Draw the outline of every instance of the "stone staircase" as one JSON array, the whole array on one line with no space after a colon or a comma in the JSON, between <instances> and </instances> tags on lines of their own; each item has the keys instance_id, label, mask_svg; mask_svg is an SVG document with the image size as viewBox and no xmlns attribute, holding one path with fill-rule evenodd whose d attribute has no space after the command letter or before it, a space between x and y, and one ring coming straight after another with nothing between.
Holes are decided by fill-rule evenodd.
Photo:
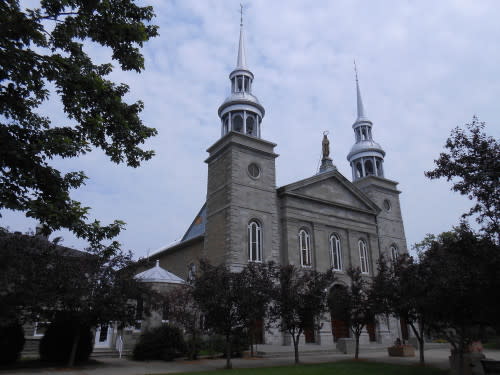
<instances>
[{"instance_id":1,"label":"stone staircase","mask_svg":"<svg viewBox=\"0 0 500 375\"><path fill-rule=\"evenodd\" d=\"M119 356L119 351L114 348L94 348L93 352L92 352L90 357L94 359L101 358L118 358ZM125 357L130 354L130 351L124 350L122 353L122 358Z\"/></svg>"}]
</instances>

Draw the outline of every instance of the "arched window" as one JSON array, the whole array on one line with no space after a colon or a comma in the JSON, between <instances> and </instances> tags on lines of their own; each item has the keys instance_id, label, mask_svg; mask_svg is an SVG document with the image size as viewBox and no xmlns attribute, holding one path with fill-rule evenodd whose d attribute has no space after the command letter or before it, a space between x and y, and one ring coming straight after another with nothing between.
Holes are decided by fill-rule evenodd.
<instances>
[{"instance_id":1,"label":"arched window","mask_svg":"<svg viewBox=\"0 0 500 375\"><path fill-rule=\"evenodd\" d=\"M256 135L255 132L255 121L253 116L249 115L247 115L246 122L246 130L247 134L254 136Z\"/></svg>"},{"instance_id":2,"label":"arched window","mask_svg":"<svg viewBox=\"0 0 500 375\"><path fill-rule=\"evenodd\" d=\"M307 267L311 266L311 257L310 238L309 234L304 230L303 229L299 231L299 244L301 261L301 265Z\"/></svg>"},{"instance_id":3,"label":"arched window","mask_svg":"<svg viewBox=\"0 0 500 375\"><path fill-rule=\"evenodd\" d=\"M235 115L233 118L233 130L237 132L242 132L243 130L243 117L240 115Z\"/></svg>"},{"instance_id":4,"label":"arched window","mask_svg":"<svg viewBox=\"0 0 500 375\"><path fill-rule=\"evenodd\" d=\"M261 225L257 221L253 220L248 223L248 251L249 261L254 262L262 262L262 234Z\"/></svg>"},{"instance_id":5,"label":"arched window","mask_svg":"<svg viewBox=\"0 0 500 375\"><path fill-rule=\"evenodd\" d=\"M227 115L224 119L224 123L223 132L224 135L228 133L229 129L229 120Z\"/></svg>"},{"instance_id":6,"label":"arched window","mask_svg":"<svg viewBox=\"0 0 500 375\"><path fill-rule=\"evenodd\" d=\"M361 273L366 274L370 273L369 272L368 254L366 244L363 240L359 240L358 243L359 250L360 264Z\"/></svg>"},{"instance_id":7,"label":"arched window","mask_svg":"<svg viewBox=\"0 0 500 375\"><path fill-rule=\"evenodd\" d=\"M373 175L374 173L374 169L373 164L371 160L366 160L365 163L365 171L367 175Z\"/></svg>"},{"instance_id":8,"label":"arched window","mask_svg":"<svg viewBox=\"0 0 500 375\"><path fill-rule=\"evenodd\" d=\"M332 268L335 270L342 270L343 266L342 261L342 255L341 244L339 236L335 234L334 234L330 236L330 247L332 264Z\"/></svg>"},{"instance_id":9,"label":"arched window","mask_svg":"<svg viewBox=\"0 0 500 375\"><path fill-rule=\"evenodd\" d=\"M399 256L399 252L397 246L393 244L392 246L391 244L390 250L391 256L391 260L394 262L396 262Z\"/></svg>"},{"instance_id":10,"label":"arched window","mask_svg":"<svg viewBox=\"0 0 500 375\"><path fill-rule=\"evenodd\" d=\"M239 92L242 92L243 90L243 78L242 76L238 76L237 79L237 90L235 91Z\"/></svg>"}]
</instances>

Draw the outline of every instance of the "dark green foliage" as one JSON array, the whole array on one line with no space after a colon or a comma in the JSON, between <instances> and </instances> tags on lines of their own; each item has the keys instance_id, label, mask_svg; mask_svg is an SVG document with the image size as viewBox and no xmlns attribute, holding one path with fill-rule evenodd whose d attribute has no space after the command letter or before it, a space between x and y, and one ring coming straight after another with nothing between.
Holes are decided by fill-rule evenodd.
<instances>
[{"instance_id":1,"label":"dark green foliage","mask_svg":"<svg viewBox=\"0 0 500 375\"><path fill-rule=\"evenodd\" d=\"M374 322L376 311L379 306L376 301L372 292L372 287L368 280L363 277L359 268L348 268L347 273L351 283L348 287L332 288L328 298L328 304L332 315L341 320L348 322L356 341L355 358L357 359L359 355L359 338L364 327L369 324Z\"/></svg>"},{"instance_id":2,"label":"dark green foliage","mask_svg":"<svg viewBox=\"0 0 500 375\"><path fill-rule=\"evenodd\" d=\"M183 328L186 337L187 353L188 358L192 359L196 359L199 351L201 342L200 338L201 334L200 321L201 312L193 296L193 290L191 286L182 285L172 289L168 293L164 298L164 306L166 306L169 319Z\"/></svg>"},{"instance_id":3,"label":"dark green foliage","mask_svg":"<svg viewBox=\"0 0 500 375\"><path fill-rule=\"evenodd\" d=\"M145 126L139 117L143 107L143 102L128 104L123 100L129 90L128 85L115 83L105 78L114 70L110 62L96 66L86 52L85 41L111 49L113 59L125 70L141 71L144 67L144 61L139 49L148 39L157 35L157 27L149 24L154 15L152 7L135 5L133 0L90 1L86 0L46 0L36 3L40 8L24 9L17 0L5 0L0 2L0 104L0 208L21 211L47 225L47 229L67 228L79 236L87 238L91 229L85 220L89 209L71 198L70 191L83 185L87 176L81 171L74 171L64 174L53 166L53 159L78 157L96 149L101 149L114 162L136 167L153 156L153 151L142 150L139 146L156 133L155 129ZM39 107L53 97L60 99L67 119L53 119L43 114ZM108 227L101 228L111 237L123 224L117 221ZM29 6L33 2L23 2Z\"/></svg>"},{"instance_id":4,"label":"dark green foliage","mask_svg":"<svg viewBox=\"0 0 500 375\"><path fill-rule=\"evenodd\" d=\"M290 334L294 345L295 359L295 364L299 363L299 355L298 348L300 336L306 329L318 330L324 313L328 310L327 297L328 287L334 282L334 276L331 270L325 273L309 270L301 269L293 265L285 265L277 268L275 277L277 282L273 291L273 302L271 308L271 318L278 322L280 330Z\"/></svg>"},{"instance_id":5,"label":"dark green foliage","mask_svg":"<svg viewBox=\"0 0 500 375\"><path fill-rule=\"evenodd\" d=\"M225 337L220 335L209 335L201 342L200 349L205 351L211 355L223 354L224 357L226 357L226 344ZM244 351L248 350L249 344L247 337L242 331L240 335L236 334L232 336L231 341L231 357L241 357Z\"/></svg>"},{"instance_id":6,"label":"dark green foliage","mask_svg":"<svg viewBox=\"0 0 500 375\"><path fill-rule=\"evenodd\" d=\"M17 322L15 322L5 326L0 324L0 365L3 365L15 362L19 357L24 345L25 341L23 327Z\"/></svg>"},{"instance_id":7,"label":"dark green foliage","mask_svg":"<svg viewBox=\"0 0 500 375\"><path fill-rule=\"evenodd\" d=\"M145 360L161 360L170 361L177 357L182 356L186 351L186 347L181 330L179 328L169 325L162 325L162 326L149 330L141 335L133 351L133 359L142 361Z\"/></svg>"},{"instance_id":8,"label":"dark green foliage","mask_svg":"<svg viewBox=\"0 0 500 375\"><path fill-rule=\"evenodd\" d=\"M446 232L436 237L430 236L426 238L426 250L422 258L421 265L426 271L429 276L427 282L427 294L430 300L439 302L439 304L429 305L428 310L431 315L430 321L432 328L447 338L455 350L462 352L471 341L478 338L481 333L480 327L493 326L497 324L500 313L500 300L495 293L500 289L500 279L497 274L500 267L500 247L487 237L479 237L466 226L463 225L451 232Z\"/></svg>"},{"instance_id":9,"label":"dark green foliage","mask_svg":"<svg viewBox=\"0 0 500 375\"><path fill-rule=\"evenodd\" d=\"M75 362L82 362L87 361L93 349L93 335L89 326L81 323L69 314L61 313L56 316L54 321L49 326L40 343L39 351L41 360L51 362L62 362L66 363L69 361L73 347L77 341L75 356Z\"/></svg>"},{"instance_id":10,"label":"dark green foliage","mask_svg":"<svg viewBox=\"0 0 500 375\"><path fill-rule=\"evenodd\" d=\"M475 115L471 123L466 125L466 130L459 127L452 130L450 137L446 141L445 147L447 151L440 154L436 161L436 169L424 173L428 178L435 179L444 177L449 181L453 181L452 190L460 193L475 201L474 205L463 217L477 215L476 221L483 226L481 230L499 244L500 236L500 143L492 137L486 135L483 131L486 123L480 122Z\"/></svg>"}]
</instances>

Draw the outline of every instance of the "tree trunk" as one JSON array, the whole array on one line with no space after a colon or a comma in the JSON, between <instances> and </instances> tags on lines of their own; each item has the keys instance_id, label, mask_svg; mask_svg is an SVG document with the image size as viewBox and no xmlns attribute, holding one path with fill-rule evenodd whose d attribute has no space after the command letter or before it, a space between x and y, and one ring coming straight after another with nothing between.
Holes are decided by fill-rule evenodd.
<instances>
[{"instance_id":1,"label":"tree trunk","mask_svg":"<svg viewBox=\"0 0 500 375\"><path fill-rule=\"evenodd\" d=\"M300 336L300 332L296 337L293 333L292 336L294 347L295 365L299 364L299 352L298 347Z\"/></svg>"},{"instance_id":2,"label":"tree trunk","mask_svg":"<svg viewBox=\"0 0 500 375\"><path fill-rule=\"evenodd\" d=\"M425 363L424 350L424 324L421 322L419 322L419 330L417 330L413 323L414 322L409 322L409 324L413 331L418 341L419 349L419 363L422 365L426 364Z\"/></svg>"},{"instance_id":3,"label":"tree trunk","mask_svg":"<svg viewBox=\"0 0 500 375\"><path fill-rule=\"evenodd\" d=\"M253 359L254 355L254 331L252 328L250 331L250 355Z\"/></svg>"},{"instance_id":4,"label":"tree trunk","mask_svg":"<svg viewBox=\"0 0 500 375\"><path fill-rule=\"evenodd\" d=\"M359 356L359 339L360 333L356 333L355 336L355 359L357 360Z\"/></svg>"},{"instance_id":5,"label":"tree trunk","mask_svg":"<svg viewBox=\"0 0 500 375\"><path fill-rule=\"evenodd\" d=\"M74 333L72 346L70 354L68 361L68 367L70 367L74 366L76 355L76 353L80 337L80 328L78 324L77 323L75 335Z\"/></svg>"},{"instance_id":6,"label":"tree trunk","mask_svg":"<svg viewBox=\"0 0 500 375\"><path fill-rule=\"evenodd\" d=\"M231 357L231 344L230 335L226 335L226 364L225 368L227 369L231 369L232 368Z\"/></svg>"},{"instance_id":7,"label":"tree trunk","mask_svg":"<svg viewBox=\"0 0 500 375\"><path fill-rule=\"evenodd\" d=\"M418 338L419 346L419 362L422 366L423 365L425 364L424 351L424 339L422 335L419 340Z\"/></svg>"}]
</instances>

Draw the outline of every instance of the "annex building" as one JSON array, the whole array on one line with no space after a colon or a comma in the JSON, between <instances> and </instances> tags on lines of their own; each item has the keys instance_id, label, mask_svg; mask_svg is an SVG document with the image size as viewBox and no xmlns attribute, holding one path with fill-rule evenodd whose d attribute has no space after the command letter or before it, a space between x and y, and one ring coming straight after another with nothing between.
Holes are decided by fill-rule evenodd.
<instances>
[{"instance_id":1,"label":"annex building","mask_svg":"<svg viewBox=\"0 0 500 375\"><path fill-rule=\"evenodd\" d=\"M390 259L407 252L407 248L396 180L387 179L384 169L385 150L373 138L373 123L365 115L359 84L356 77L357 101L357 117L353 122L354 143L347 157L353 173L348 179L336 169L329 155L329 141L324 134L321 166L318 173L288 185L276 187L275 161L278 156L274 151L276 144L263 138L261 130L266 110L252 90L254 75L247 65L243 25L241 25L236 68L229 74L231 93L218 108L220 123L220 138L212 145L208 145L206 162L208 169L206 202L182 238L178 243L161 249L149 257L154 261L158 260L161 267L186 280L193 276L200 259L204 258L213 264L225 264L236 271L250 262L274 261L279 264L292 264L321 271L333 268L340 280L348 283L345 272L349 267L359 267L362 273L369 277L376 273L376 262L381 254ZM380 318L368 327L360 342L393 342L395 338L405 336L406 326L392 318ZM305 341L318 344L331 342L349 334L346 325L333 317L317 332L305 332ZM287 336L277 331L261 335L264 343L287 344Z\"/></svg>"}]
</instances>

